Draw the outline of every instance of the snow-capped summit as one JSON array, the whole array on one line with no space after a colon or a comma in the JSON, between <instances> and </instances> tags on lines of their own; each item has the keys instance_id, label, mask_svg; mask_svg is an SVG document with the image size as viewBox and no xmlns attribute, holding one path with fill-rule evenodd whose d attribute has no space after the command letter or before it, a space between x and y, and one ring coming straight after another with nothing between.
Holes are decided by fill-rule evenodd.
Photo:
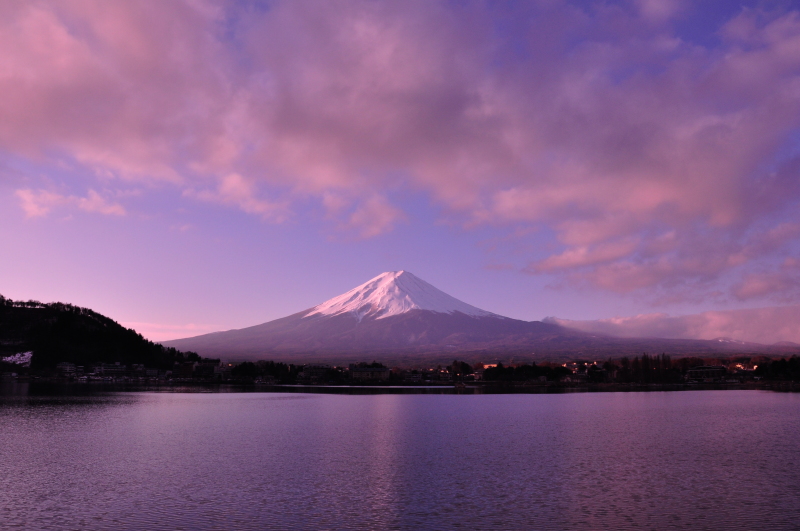
<instances>
[{"instance_id":1,"label":"snow-capped summit","mask_svg":"<svg viewBox=\"0 0 800 531\"><path fill-rule=\"evenodd\" d=\"M425 310L440 313L452 314L457 312L474 317L501 317L465 303L443 292L409 272L402 271L386 272L347 292L331 299L311 309L305 316L320 315L337 315L350 313L359 321L365 318L382 319L416 310Z\"/></svg>"}]
</instances>

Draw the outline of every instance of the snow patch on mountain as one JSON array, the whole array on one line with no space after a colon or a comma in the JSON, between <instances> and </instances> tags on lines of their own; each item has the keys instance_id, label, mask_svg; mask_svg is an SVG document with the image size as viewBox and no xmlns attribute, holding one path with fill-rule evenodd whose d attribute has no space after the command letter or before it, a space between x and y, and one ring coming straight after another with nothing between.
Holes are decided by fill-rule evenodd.
<instances>
[{"instance_id":1,"label":"snow patch on mountain","mask_svg":"<svg viewBox=\"0 0 800 531\"><path fill-rule=\"evenodd\" d=\"M313 308L305 317L316 315L336 315L350 313L359 321L365 318L381 319L415 310L423 310L450 314L458 312L475 317L484 317L488 316L501 318L501 316L474 307L450 296L412 274L404 271L384 273L341 295L333 298Z\"/></svg>"}]
</instances>

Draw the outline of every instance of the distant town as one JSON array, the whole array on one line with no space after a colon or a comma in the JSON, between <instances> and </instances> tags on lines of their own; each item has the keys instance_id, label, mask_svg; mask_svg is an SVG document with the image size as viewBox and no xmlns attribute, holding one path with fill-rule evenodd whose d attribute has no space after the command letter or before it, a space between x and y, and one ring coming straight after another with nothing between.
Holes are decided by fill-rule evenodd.
<instances>
[{"instance_id":1,"label":"distant town","mask_svg":"<svg viewBox=\"0 0 800 531\"><path fill-rule=\"evenodd\" d=\"M309 364L299 365L268 361L234 363L204 358L191 352L186 361L177 362L168 370L150 367L143 364L99 363L84 366L69 362L59 362L52 369L31 372L26 365L30 360L30 353L23 353L12 357L3 358L2 379L20 381L41 380L46 381L169 384L176 383L215 383L261 385L356 386L370 385L389 386L561 387L654 386L709 384L737 385L781 382L793 385L800 380L800 357L773 359L764 356L723 359L686 357L674 360L667 355L646 355L599 361L580 360L564 363L468 363L456 360L445 366L407 368L386 366L377 362L363 362L341 366L326 364Z\"/></svg>"}]
</instances>

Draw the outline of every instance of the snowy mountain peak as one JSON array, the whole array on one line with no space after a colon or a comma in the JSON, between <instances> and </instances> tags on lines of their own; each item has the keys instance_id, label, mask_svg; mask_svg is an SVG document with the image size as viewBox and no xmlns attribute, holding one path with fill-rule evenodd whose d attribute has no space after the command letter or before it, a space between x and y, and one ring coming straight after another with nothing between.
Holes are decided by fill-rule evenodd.
<instances>
[{"instance_id":1,"label":"snowy mountain peak","mask_svg":"<svg viewBox=\"0 0 800 531\"><path fill-rule=\"evenodd\" d=\"M409 272L402 271L386 272L339 296L331 299L313 308L306 316L317 315L336 315L350 313L359 321L367 317L377 319L381 319L415 310L424 310L450 314L458 312L475 317L498 316L465 303L443 292Z\"/></svg>"}]
</instances>

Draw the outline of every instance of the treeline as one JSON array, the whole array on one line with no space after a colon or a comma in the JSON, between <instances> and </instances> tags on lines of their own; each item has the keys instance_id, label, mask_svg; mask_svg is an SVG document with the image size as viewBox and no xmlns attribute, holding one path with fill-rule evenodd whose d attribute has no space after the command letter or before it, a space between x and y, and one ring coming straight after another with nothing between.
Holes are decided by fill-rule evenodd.
<instances>
[{"instance_id":1,"label":"treeline","mask_svg":"<svg viewBox=\"0 0 800 531\"><path fill-rule=\"evenodd\" d=\"M274 378L276 383L285 384L295 384L298 375L304 367L295 365L271 361L258 361L256 362L244 362L239 364L232 368L231 375L234 379L248 381L254 381L260 378Z\"/></svg>"},{"instance_id":2,"label":"treeline","mask_svg":"<svg viewBox=\"0 0 800 531\"><path fill-rule=\"evenodd\" d=\"M759 364L755 370L755 375L765 379L771 380L800 381L800 357L792 356L791 358L778 360L766 361Z\"/></svg>"},{"instance_id":3,"label":"treeline","mask_svg":"<svg viewBox=\"0 0 800 531\"><path fill-rule=\"evenodd\" d=\"M619 365L612 362L606 362L603 367L607 374L615 381L622 383L677 383L683 380L683 377L690 365L689 359L684 358L685 362L683 368L678 364L673 363L669 355L664 354L651 356L645 353L640 357L636 356L631 360L627 357L620 358ZM698 365L702 365L701 361Z\"/></svg>"},{"instance_id":4,"label":"treeline","mask_svg":"<svg viewBox=\"0 0 800 531\"><path fill-rule=\"evenodd\" d=\"M572 362L569 367L547 363L539 365L535 363L515 366L505 366L501 363L484 370L483 379L487 381L527 381L545 379L549 381L559 381L567 377L574 377L590 383L616 382L623 383L676 383L682 381L684 375L690 366L703 365L703 360L693 359L684 359L675 364L667 354L651 356L645 353L641 357L637 356L632 359L625 357L615 361L608 360L601 365L584 361Z\"/></svg>"},{"instance_id":5,"label":"treeline","mask_svg":"<svg viewBox=\"0 0 800 531\"><path fill-rule=\"evenodd\" d=\"M549 364L538 365L535 363L516 366L504 366L501 362L496 365L498 366L485 368L483 374L483 379L487 381L498 381L519 382L524 381L537 380L543 377L550 381L557 381L568 375L572 374L571 370L559 365L552 366Z\"/></svg>"},{"instance_id":6,"label":"treeline","mask_svg":"<svg viewBox=\"0 0 800 531\"><path fill-rule=\"evenodd\" d=\"M705 364L704 360L697 358L685 358L675 361L665 354L652 356L644 353L641 357L637 356L632 359L625 357L618 360L609 360L600 365L584 361L570 363L571 368L545 363L538 365L534 363L515 366L504 366L501 362L495 367L485 368L483 378L487 381L529 381L544 378L548 381L559 381L567 377L571 377L591 383L603 383L608 382L649 384L654 383L680 383L689 368Z\"/></svg>"},{"instance_id":7,"label":"treeline","mask_svg":"<svg viewBox=\"0 0 800 531\"><path fill-rule=\"evenodd\" d=\"M76 306L66 303L42 303L39 301L34 300L22 301L15 301L0 295L0 306L23 308L56 308L62 311L69 311L88 315L93 314L100 316L89 309Z\"/></svg>"},{"instance_id":8,"label":"treeline","mask_svg":"<svg viewBox=\"0 0 800 531\"><path fill-rule=\"evenodd\" d=\"M366 362L359 362L352 365L353 367L358 368L387 368L384 364L374 361L370 363Z\"/></svg>"}]
</instances>

